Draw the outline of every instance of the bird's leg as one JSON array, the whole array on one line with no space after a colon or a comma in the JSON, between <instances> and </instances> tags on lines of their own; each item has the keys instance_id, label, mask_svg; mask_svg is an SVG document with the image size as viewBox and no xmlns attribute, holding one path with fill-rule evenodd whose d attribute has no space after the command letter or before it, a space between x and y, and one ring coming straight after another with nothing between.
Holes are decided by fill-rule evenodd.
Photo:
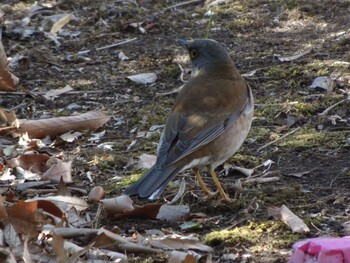
<instances>
[{"instance_id":1,"label":"bird's leg","mask_svg":"<svg viewBox=\"0 0 350 263\"><path fill-rule=\"evenodd\" d=\"M215 195L215 193L210 192L208 188L206 186L199 172L199 169L197 168L193 168L193 171L196 176L197 179L200 186L202 190L205 194L206 195L209 197L211 197Z\"/></svg>"},{"instance_id":2,"label":"bird's leg","mask_svg":"<svg viewBox=\"0 0 350 263\"><path fill-rule=\"evenodd\" d=\"M219 181L215 172L208 166L208 170L213 179L214 182L219 191L220 195L222 200L226 202L230 202L232 201L229 197L224 191Z\"/></svg>"}]
</instances>

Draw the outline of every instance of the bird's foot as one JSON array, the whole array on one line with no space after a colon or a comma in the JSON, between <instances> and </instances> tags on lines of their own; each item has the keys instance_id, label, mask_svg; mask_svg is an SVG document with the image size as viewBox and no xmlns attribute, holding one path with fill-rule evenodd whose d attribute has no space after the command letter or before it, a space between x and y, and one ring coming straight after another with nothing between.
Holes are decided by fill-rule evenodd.
<instances>
[{"instance_id":1,"label":"bird's foot","mask_svg":"<svg viewBox=\"0 0 350 263\"><path fill-rule=\"evenodd\" d=\"M208 190L209 191L205 191L205 197L203 199L206 201L213 199L218 193L218 191L214 192L212 192Z\"/></svg>"},{"instance_id":2,"label":"bird's foot","mask_svg":"<svg viewBox=\"0 0 350 263\"><path fill-rule=\"evenodd\" d=\"M219 202L228 203L232 203L236 200L229 198L226 194L224 198L222 195L219 199Z\"/></svg>"}]
</instances>

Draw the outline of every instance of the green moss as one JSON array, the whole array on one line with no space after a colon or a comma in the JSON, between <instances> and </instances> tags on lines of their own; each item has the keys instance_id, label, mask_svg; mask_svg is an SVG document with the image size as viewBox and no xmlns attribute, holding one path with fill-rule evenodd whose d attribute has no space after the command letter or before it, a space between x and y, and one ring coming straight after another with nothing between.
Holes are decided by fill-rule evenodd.
<instances>
[{"instance_id":1,"label":"green moss","mask_svg":"<svg viewBox=\"0 0 350 263\"><path fill-rule=\"evenodd\" d=\"M251 252L260 252L266 249L272 249L288 247L293 243L301 237L297 234L293 234L282 222L276 221L259 221L255 222L248 222L248 224L231 230L214 231L208 234L204 237L205 243L213 246L222 245L229 246L231 245L237 247L237 246L250 247Z\"/></svg>"},{"instance_id":2,"label":"green moss","mask_svg":"<svg viewBox=\"0 0 350 263\"><path fill-rule=\"evenodd\" d=\"M319 132L314 129L310 129L308 130L303 130L296 134L290 135L286 140L279 142L279 146L283 147L287 147L291 149L296 148L301 149L305 149L317 147L334 148L348 147L346 140L349 136L349 132L345 131L323 132Z\"/></svg>"},{"instance_id":3,"label":"green moss","mask_svg":"<svg viewBox=\"0 0 350 263\"><path fill-rule=\"evenodd\" d=\"M127 176L123 176L119 182L116 184L120 187L125 187L130 185L138 180L143 174L143 173L147 171L147 169L142 169L140 172L134 173L130 175Z\"/></svg>"}]
</instances>

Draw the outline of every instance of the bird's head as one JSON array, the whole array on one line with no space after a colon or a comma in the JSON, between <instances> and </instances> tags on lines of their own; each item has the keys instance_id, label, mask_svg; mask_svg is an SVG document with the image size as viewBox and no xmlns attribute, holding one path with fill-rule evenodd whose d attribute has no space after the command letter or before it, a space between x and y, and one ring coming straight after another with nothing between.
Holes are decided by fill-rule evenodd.
<instances>
[{"instance_id":1,"label":"bird's head","mask_svg":"<svg viewBox=\"0 0 350 263\"><path fill-rule=\"evenodd\" d=\"M233 63L227 51L221 44L214 40L208 39L200 39L190 40L178 39L177 42L183 47L187 50L191 60L192 68L192 74L195 75L202 68L208 65L218 63Z\"/></svg>"}]
</instances>

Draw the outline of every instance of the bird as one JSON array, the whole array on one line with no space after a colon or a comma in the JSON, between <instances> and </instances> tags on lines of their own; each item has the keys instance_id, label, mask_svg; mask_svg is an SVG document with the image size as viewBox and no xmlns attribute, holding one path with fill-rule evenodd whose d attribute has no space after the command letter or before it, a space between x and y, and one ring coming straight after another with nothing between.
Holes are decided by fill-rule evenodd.
<instances>
[{"instance_id":1,"label":"bird","mask_svg":"<svg viewBox=\"0 0 350 263\"><path fill-rule=\"evenodd\" d=\"M238 151L246 138L251 127L254 109L253 95L250 87L237 70L225 47L215 40L211 39L177 39L177 43L187 51L191 62L191 77L184 85L177 96L167 120L157 148L157 156L156 163L139 179L124 190L123 195L136 196L142 199L154 200L158 198L172 179L181 171L192 168L199 184L206 196L211 198L214 194L206 186L200 174L201 170L206 169L211 176L220 194L220 200L230 202L231 200L222 187L214 170L231 156Z\"/></svg>"}]
</instances>

